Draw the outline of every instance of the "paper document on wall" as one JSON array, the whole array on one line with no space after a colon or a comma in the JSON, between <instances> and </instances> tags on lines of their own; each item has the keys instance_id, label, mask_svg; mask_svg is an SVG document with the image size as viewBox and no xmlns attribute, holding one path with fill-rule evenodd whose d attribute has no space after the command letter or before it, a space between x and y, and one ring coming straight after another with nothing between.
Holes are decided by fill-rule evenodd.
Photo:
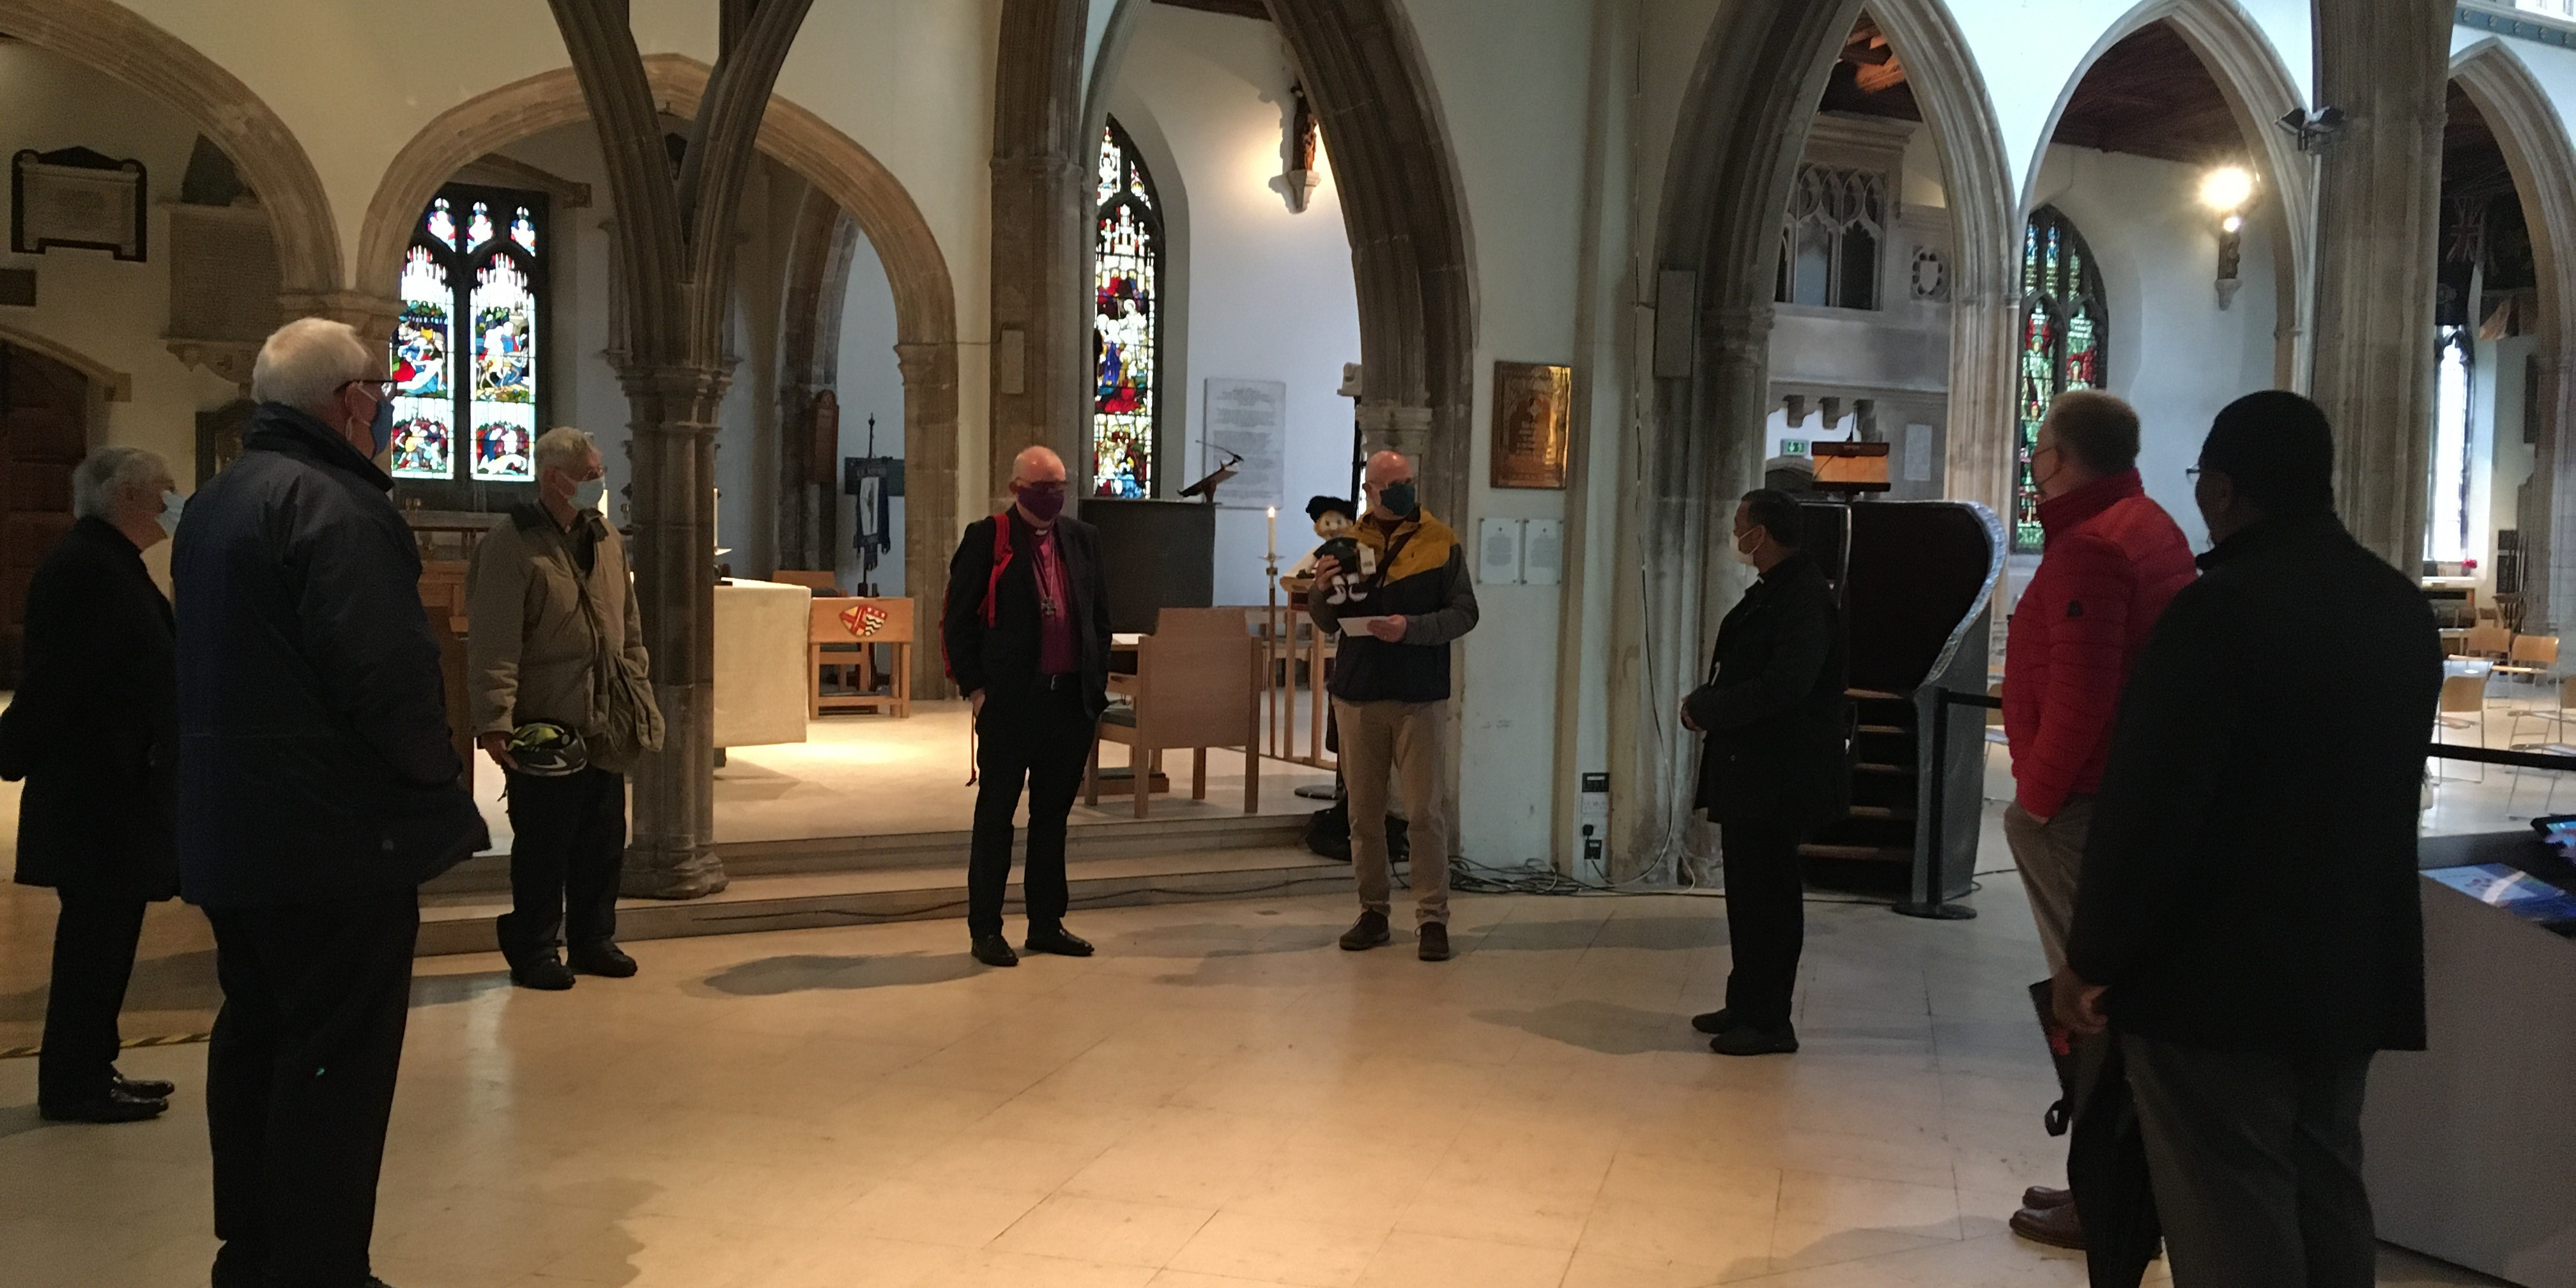
<instances>
[{"instance_id":1,"label":"paper document on wall","mask_svg":"<svg viewBox=\"0 0 2576 1288\"><path fill-rule=\"evenodd\" d=\"M1904 479L1910 482L1929 482L1932 476L1933 428L1924 424L1908 424L1904 431L1904 446L1905 450Z\"/></svg>"},{"instance_id":2,"label":"paper document on wall","mask_svg":"<svg viewBox=\"0 0 2576 1288\"><path fill-rule=\"evenodd\" d=\"M1285 382L1211 377L1205 381L1205 449L1202 455L1202 472L1212 472L1239 456L1238 475L1217 487L1216 504L1230 508L1263 508L1283 505L1286 386Z\"/></svg>"}]
</instances>

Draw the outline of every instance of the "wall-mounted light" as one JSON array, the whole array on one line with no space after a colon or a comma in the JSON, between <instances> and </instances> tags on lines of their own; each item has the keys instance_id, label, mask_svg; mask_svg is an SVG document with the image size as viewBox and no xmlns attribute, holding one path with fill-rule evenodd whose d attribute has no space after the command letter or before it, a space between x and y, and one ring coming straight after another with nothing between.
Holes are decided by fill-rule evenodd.
<instances>
[{"instance_id":1,"label":"wall-mounted light","mask_svg":"<svg viewBox=\"0 0 2576 1288\"><path fill-rule=\"evenodd\" d=\"M2218 217L2218 260L2215 286L2220 310L2228 309L2239 286L2244 213L2256 194L2258 182L2254 174L2244 166L2228 165L2211 169L2202 176L2199 193L2200 203Z\"/></svg>"}]
</instances>

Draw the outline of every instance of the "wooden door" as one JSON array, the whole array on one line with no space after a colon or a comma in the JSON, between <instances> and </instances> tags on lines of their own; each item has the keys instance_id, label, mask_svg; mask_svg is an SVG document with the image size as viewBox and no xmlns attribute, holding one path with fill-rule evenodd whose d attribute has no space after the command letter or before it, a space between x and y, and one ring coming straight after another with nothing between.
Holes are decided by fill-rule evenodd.
<instances>
[{"instance_id":1,"label":"wooden door","mask_svg":"<svg viewBox=\"0 0 2576 1288\"><path fill-rule=\"evenodd\" d=\"M0 344L0 684L15 685L23 669L25 604L32 573L72 525L72 476L87 449L88 386L85 378L71 367L24 349Z\"/></svg>"}]
</instances>

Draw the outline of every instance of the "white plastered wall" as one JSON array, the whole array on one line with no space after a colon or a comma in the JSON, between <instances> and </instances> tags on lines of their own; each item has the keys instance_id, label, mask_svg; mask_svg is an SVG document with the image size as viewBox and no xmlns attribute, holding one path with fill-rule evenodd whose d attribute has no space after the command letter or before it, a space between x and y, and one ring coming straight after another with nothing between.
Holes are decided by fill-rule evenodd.
<instances>
[{"instance_id":1,"label":"white plastered wall","mask_svg":"<svg viewBox=\"0 0 2576 1288\"><path fill-rule=\"evenodd\" d=\"M1322 181L1302 213L1291 211L1279 186L1292 77L1280 37L1269 23L1149 4L1138 13L1107 100L1111 115L1131 134L1153 171L1169 234L1163 372L1165 466L1157 492L1168 498L1224 458L1205 450L1208 379L1279 380L1287 386L1279 543L1283 569L1315 543L1303 511L1310 496L1348 494L1353 430L1352 403L1337 393L1344 364L1361 358L1351 253L1325 140ZM1267 603L1265 513L1241 504L1220 504L1215 543L1215 603Z\"/></svg>"},{"instance_id":2,"label":"white plastered wall","mask_svg":"<svg viewBox=\"0 0 2576 1288\"><path fill-rule=\"evenodd\" d=\"M183 492L195 487L196 413L222 406L239 395L233 382L186 365L171 354L163 337L169 319L170 244L168 207L177 201L198 131L185 117L70 60L21 43L0 41L0 155L81 146L118 159L135 158L144 162L149 210L145 260L120 261L104 250L58 248L37 256L8 253L0 242L0 267L35 271L38 303L32 308L0 306L0 341L34 339L124 379L115 402L94 374L88 429L91 446L130 445L158 452L170 462ZM167 548L155 548L146 559L158 571L166 571Z\"/></svg>"}]
</instances>

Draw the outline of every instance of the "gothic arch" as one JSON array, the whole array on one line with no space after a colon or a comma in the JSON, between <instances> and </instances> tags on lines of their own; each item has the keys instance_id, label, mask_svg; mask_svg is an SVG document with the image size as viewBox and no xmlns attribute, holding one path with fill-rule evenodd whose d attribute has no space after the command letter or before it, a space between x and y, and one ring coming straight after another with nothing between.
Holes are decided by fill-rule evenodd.
<instances>
[{"instance_id":1,"label":"gothic arch","mask_svg":"<svg viewBox=\"0 0 2576 1288\"><path fill-rule=\"evenodd\" d=\"M2576 558L2559 558L2557 547L2576 532L2576 453L2567 440L2576 412L2576 326L2571 326L2566 311L2576 303L2576 149L2553 102L2522 62L2502 42L2489 37L2452 59L2453 78L2487 119L2505 155L2532 231L2540 307L2540 396L2544 417L2530 489L2520 521L2529 562L2525 570L2526 619L2536 631L2567 619L2569 605L2576 604Z\"/></svg>"},{"instance_id":2,"label":"gothic arch","mask_svg":"<svg viewBox=\"0 0 2576 1288\"><path fill-rule=\"evenodd\" d=\"M760 123L758 149L805 179L847 212L876 251L889 279L897 314L897 353L905 389L906 587L930 620L937 620L943 597L943 568L957 523L958 363L954 289L936 237L903 184L862 146L812 112L774 95ZM447 179L474 159L518 139L590 117L576 73L565 67L505 85L451 108L431 121L395 156L368 207L355 267L359 289L392 294L413 220ZM695 116L711 69L685 56L661 54L644 59L656 100L677 117ZM916 650L916 685L936 686L939 666L931 650Z\"/></svg>"},{"instance_id":3,"label":"gothic arch","mask_svg":"<svg viewBox=\"0 0 2576 1288\"><path fill-rule=\"evenodd\" d=\"M1622 473L1639 484L1619 513L1612 635L1611 765L1615 879L1666 872L1681 850L1691 803L1692 748L1672 712L1700 666L1707 607L1735 582L1732 569L1708 557L1718 503L1758 484L1762 454L1760 430L1769 409L1767 362L1781 215L1831 65L1865 5L1864 0L1747 0L1725 6L1710 27L1681 103L1667 164L1655 257L1655 378L1636 432L1622 448ZM1687 336L1686 356L1662 342Z\"/></svg>"},{"instance_id":4,"label":"gothic arch","mask_svg":"<svg viewBox=\"0 0 2576 1288\"><path fill-rule=\"evenodd\" d=\"M1943 0L1874 0L1866 5L1904 64L1939 154L1954 236L1952 345L1948 422L1944 438L1947 496L1981 502L2000 513L2008 512L2015 452L2012 411L2021 218L2001 129L1972 52Z\"/></svg>"},{"instance_id":5,"label":"gothic arch","mask_svg":"<svg viewBox=\"0 0 2576 1288\"><path fill-rule=\"evenodd\" d=\"M288 313L339 312L345 304L342 253L334 213L315 168L290 129L246 84L184 41L110 0L0 0L0 32L84 64L183 113L230 157L267 212L281 272L282 304Z\"/></svg>"},{"instance_id":6,"label":"gothic arch","mask_svg":"<svg viewBox=\"0 0 2576 1288\"><path fill-rule=\"evenodd\" d=\"M2154 22L2167 21L2201 60L2224 96L2268 194L2274 196L2258 215L2287 252L2287 271L2275 275L2281 326L2276 344L2275 381L2282 388L2305 388L2309 369L2316 234L2314 164L2274 122L2307 102L2271 41L2234 0L2145 0L2104 33L2067 80L2049 114L2024 175L2022 202L2025 213L2035 205L2041 166L2068 101L2098 60L2123 39Z\"/></svg>"}]
</instances>

